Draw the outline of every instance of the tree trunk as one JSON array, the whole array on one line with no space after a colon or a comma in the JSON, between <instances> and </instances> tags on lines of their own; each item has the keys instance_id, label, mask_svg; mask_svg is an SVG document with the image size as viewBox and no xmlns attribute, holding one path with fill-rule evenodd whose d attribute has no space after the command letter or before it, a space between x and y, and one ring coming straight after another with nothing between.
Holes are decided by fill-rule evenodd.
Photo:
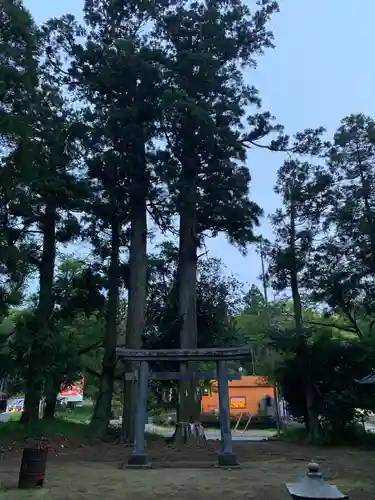
<instances>
[{"instance_id":1,"label":"tree trunk","mask_svg":"<svg viewBox=\"0 0 375 500\"><path fill-rule=\"evenodd\" d=\"M307 376L306 384L305 389L305 393L307 413L309 425L308 426L308 438L312 443L316 443L320 436L320 425L316 409L315 394L313 384L309 376Z\"/></svg>"},{"instance_id":2,"label":"tree trunk","mask_svg":"<svg viewBox=\"0 0 375 500\"><path fill-rule=\"evenodd\" d=\"M45 213L41 220L41 225L43 237L43 243L42 256L39 268L39 295L38 306L36 312L36 325L34 331L32 332L33 338L30 348L28 371L26 381L24 405L24 409L20 422L27 425L39 419L39 406L43 381L43 374L40 369L40 360L44 347L50 342L48 328L48 323L53 313L53 290L54 272L56 253L56 208L53 203L49 203L46 207Z\"/></svg>"},{"instance_id":3,"label":"tree trunk","mask_svg":"<svg viewBox=\"0 0 375 500\"><path fill-rule=\"evenodd\" d=\"M197 198L195 178L185 179L185 193L181 203L180 214L179 243L179 266L178 270L179 292L180 345L181 348L196 348L198 344L197 325L196 300L197 262L197 249L198 243L196 231L197 217L196 199ZM179 418L181 422L192 422L199 421L200 417L200 397L197 388L197 382L193 380L184 380L180 382L179 395Z\"/></svg>"},{"instance_id":4,"label":"tree trunk","mask_svg":"<svg viewBox=\"0 0 375 500\"><path fill-rule=\"evenodd\" d=\"M108 296L105 332L103 346L104 351L102 363L102 367L99 390L96 400L95 407L91 423L94 435L99 438L103 438L107 432L111 416L111 408L114 384L116 361L117 333L117 317L119 294L119 259L120 237L120 227L118 215L114 212L111 227L111 250L110 263L108 277Z\"/></svg>"},{"instance_id":5,"label":"tree trunk","mask_svg":"<svg viewBox=\"0 0 375 500\"><path fill-rule=\"evenodd\" d=\"M205 435L204 428L202 424L198 422L192 423L179 421L181 422L177 422L175 432L172 438L173 444L174 446L185 445L206 445L207 441Z\"/></svg>"},{"instance_id":6,"label":"tree trunk","mask_svg":"<svg viewBox=\"0 0 375 500\"><path fill-rule=\"evenodd\" d=\"M304 332L303 333L303 328L302 309L301 300L299 291L298 274L297 268L296 247L296 208L295 203L293 199L291 199L290 238L290 253L291 257L290 276L290 280L292 295L294 314L296 330L297 334L302 337Z\"/></svg>"},{"instance_id":7,"label":"tree trunk","mask_svg":"<svg viewBox=\"0 0 375 500\"><path fill-rule=\"evenodd\" d=\"M54 419L56 410L57 400L58 395L60 391L61 382L59 378L51 381L50 385L47 387L45 395L45 406L44 410L43 419L50 420Z\"/></svg>"},{"instance_id":8,"label":"tree trunk","mask_svg":"<svg viewBox=\"0 0 375 500\"><path fill-rule=\"evenodd\" d=\"M145 160L138 170L132 181L130 195L130 210L131 232L129 263L129 281L127 327L127 347L131 349L138 349L142 347L142 340L145 324L147 285L147 204L148 181L146 175L146 165ZM131 381L124 381L124 397L122 431L121 436L123 440L131 443L134 439L134 422L136 395L136 384ZM127 366L131 371L136 368L132 363ZM144 157L144 145L143 147L143 159Z\"/></svg>"},{"instance_id":9,"label":"tree trunk","mask_svg":"<svg viewBox=\"0 0 375 500\"><path fill-rule=\"evenodd\" d=\"M290 239L291 262L290 271L290 279L293 303L296 331L297 335L299 335L302 343L302 351L304 356L306 357L308 346L304 336L302 310L301 300L299 290L296 251L296 208L294 200L291 198ZM309 425L309 437L312 442L316 442L319 436L319 432L320 426L316 409L314 393L315 393L314 387L309 373L307 373L305 379L304 387L305 399ZM308 359L306 369L309 370Z\"/></svg>"}]
</instances>

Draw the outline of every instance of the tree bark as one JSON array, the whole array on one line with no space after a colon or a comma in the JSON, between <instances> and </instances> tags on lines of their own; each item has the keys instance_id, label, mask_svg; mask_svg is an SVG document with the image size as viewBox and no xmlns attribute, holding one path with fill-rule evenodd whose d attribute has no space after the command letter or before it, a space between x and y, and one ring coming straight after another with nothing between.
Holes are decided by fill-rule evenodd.
<instances>
[{"instance_id":1,"label":"tree bark","mask_svg":"<svg viewBox=\"0 0 375 500\"><path fill-rule=\"evenodd\" d=\"M44 420L50 420L54 419L56 410L57 402L57 398L60 391L61 382L59 378L55 378L57 379L51 381L51 384L47 387L45 395L45 405L43 417Z\"/></svg>"},{"instance_id":2,"label":"tree bark","mask_svg":"<svg viewBox=\"0 0 375 500\"><path fill-rule=\"evenodd\" d=\"M178 267L179 295L180 341L180 348L196 348L198 344L197 325L196 298L197 264L197 250L198 242L196 230L197 220L197 209L196 204L197 190L195 178L186 176L184 180L185 192L181 201L180 214L179 243L179 262ZM200 420L200 397L197 388L197 382L193 380L184 380L180 382L179 391L179 418L181 422L195 422Z\"/></svg>"},{"instance_id":3,"label":"tree bark","mask_svg":"<svg viewBox=\"0 0 375 500\"><path fill-rule=\"evenodd\" d=\"M115 375L117 338L117 316L119 296L119 269L120 229L119 217L117 213L113 213L111 227L111 250L110 263L108 277L108 296L105 332L103 346L104 350L99 390L96 401L93 415L91 423L94 435L99 438L103 438L107 432L111 416L111 409Z\"/></svg>"},{"instance_id":4,"label":"tree bark","mask_svg":"<svg viewBox=\"0 0 375 500\"><path fill-rule=\"evenodd\" d=\"M130 210L131 232L129 262L129 280L127 326L127 347L131 349L139 349L142 345L142 339L144 332L145 322L147 287L147 202L148 182L146 168L144 144L142 154L143 161L133 176L130 191ZM136 384L132 381L124 381L124 396L123 415L121 436L123 440L131 443L134 439L134 427L135 405L137 396L136 391ZM136 368L133 364L129 364L128 369L132 370Z\"/></svg>"},{"instance_id":5,"label":"tree bark","mask_svg":"<svg viewBox=\"0 0 375 500\"><path fill-rule=\"evenodd\" d=\"M320 436L320 425L316 409L315 392L313 384L309 375L307 377L305 388L305 393L306 405L308 420L309 441L313 443L317 442Z\"/></svg>"},{"instance_id":6,"label":"tree bark","mask_svg":"<svg viewBox=\"0 0 375 500\"><path fill-rule=\"evenodd\" d=\"M206 445L207 442L206 439L203 425L201 423L197 422L192 423L179 421L177 422L175 432L172 438L173 446L186 445Z\"/></svg>"},{"instance_id":7,"label":"tree bark","mask_svg":"<svg viewBox=\"0 0 375 500\"><path fill-rule=\"evenodd\" d=\"M27 425L39 419L39 406L43 381L43 375L40 369L40 357L44 347L48 344L48 323L53 313L53 290L54 272L56 253L56 208L53 202L49 202L46 207L45 213L41 220L41 226L43 237L43 243L42 256L39 268L40 273L39 278L39 293L38 304L36 312L36 324L35 329L32 333L33 337L30 350L28 370L26 381L24 405L24 409L21 419L21 423Z\"/></svg>"}]
</instances>

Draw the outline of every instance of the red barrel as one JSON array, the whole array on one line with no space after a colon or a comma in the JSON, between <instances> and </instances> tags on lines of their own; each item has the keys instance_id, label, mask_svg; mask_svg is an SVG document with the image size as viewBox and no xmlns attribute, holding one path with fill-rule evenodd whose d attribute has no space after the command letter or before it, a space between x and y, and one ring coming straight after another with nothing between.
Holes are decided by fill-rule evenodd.
<instances>
[{"instance_id":1,"label":"red barrel","mask_svg":"<svg viewBox=\"0 0 375 500\"><path fill-rule=\"evenodd\" d=\"M19 476L19 482L18 484L19 488L33 488L42 487L44 483L46 467L48 452L47 448L40 449L36 448L25 448L23 451L20 471Z\"/></svg>"}]
</instances>

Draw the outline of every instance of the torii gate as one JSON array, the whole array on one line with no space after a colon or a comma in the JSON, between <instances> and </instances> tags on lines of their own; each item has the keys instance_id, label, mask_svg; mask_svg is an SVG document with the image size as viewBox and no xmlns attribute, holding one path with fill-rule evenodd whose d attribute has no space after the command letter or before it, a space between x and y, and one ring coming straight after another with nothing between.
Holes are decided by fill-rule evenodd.
<instances>
[{"instance_id":1,"label":"torii gate","mask_svg":"<svg viewBox=\"0 0 375 500\"><path fill-rule=\"evenodd\" d=\"M132 455L128 462L130 466L148 467L150 465L146 448L145 435L145 428L147 412L148 383L150 379L165 380L180 380L185 379L206 380L217 378L218 383L221 441L221 451L218 457L219 466L237 466L237 456L233 453L230 420L230 409L228 385L228 380L241 377L228 376L227 361L251 359L251 347L225 348L187 349L155 350L129 349L118 347L116 351L117 357L123 362L138 363L137 373L125 373L125 380L137 380L138 392L135 419L135 442ZM180 366L180 372L149 372L149 364L153 361L167 361L178 362ZM188 372L188 361L202 362L207 361L216 361L216 372Z\"/></svg>"}]
</instances>

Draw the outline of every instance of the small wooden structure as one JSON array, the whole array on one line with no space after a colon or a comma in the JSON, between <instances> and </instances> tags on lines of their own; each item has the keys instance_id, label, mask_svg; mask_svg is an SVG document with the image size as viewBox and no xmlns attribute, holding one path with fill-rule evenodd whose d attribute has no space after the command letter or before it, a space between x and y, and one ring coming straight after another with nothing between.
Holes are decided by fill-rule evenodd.
<instances>
[{"instance_id":1,"label":"small wooden structure","mask_svg":"<svg viewBox=\"0 0 375 500\"><path fill-rule=\"evenodd\" d=\"M257 415L259 412L259 408L263 398L267 396L271 397L273 402L273 387L266 377L246 375L239 378L234 378L229 383L229 388L230 410L231 416L246 415ZM206 394L202 396L202 413L209 414L218 409L219 406L216 381L214 381Z\"/></svg>"},{"instance_id":2,"label":"small wooden structure","mask_svg":"<svg viewBox=\"0 0 375 500\"><path fill-rule=\"evenodd\" d=\"M149 463L145 440L145 428L147 413L148 384L150 379L167 380L180 380L185 379L203 380L216 378L218 382L221 440L221 451L218 458L219 466L237 466L237 459L232 448L232 440L230 422L230 408L228 386L228 380L233 377L229 377L227 362L233 360L251 359L251 349L248 347L226 348L156 350L141 350L129 349L118 347L116 356L124 363L129 362L136 363L138 367L136 372L126 373L124 379L137 381L138 393L135 420L135 442L133 452L128 464L132 466L148 467ZM161 361L178 362L181 369L177 372L149 372L149 363L155 361ZM197 362L210 361L216 361L216 374L212 372L189 372L188 365L191 361ZM192 423L183 423L188 427Z\"/></svg>"}]
</instances>

